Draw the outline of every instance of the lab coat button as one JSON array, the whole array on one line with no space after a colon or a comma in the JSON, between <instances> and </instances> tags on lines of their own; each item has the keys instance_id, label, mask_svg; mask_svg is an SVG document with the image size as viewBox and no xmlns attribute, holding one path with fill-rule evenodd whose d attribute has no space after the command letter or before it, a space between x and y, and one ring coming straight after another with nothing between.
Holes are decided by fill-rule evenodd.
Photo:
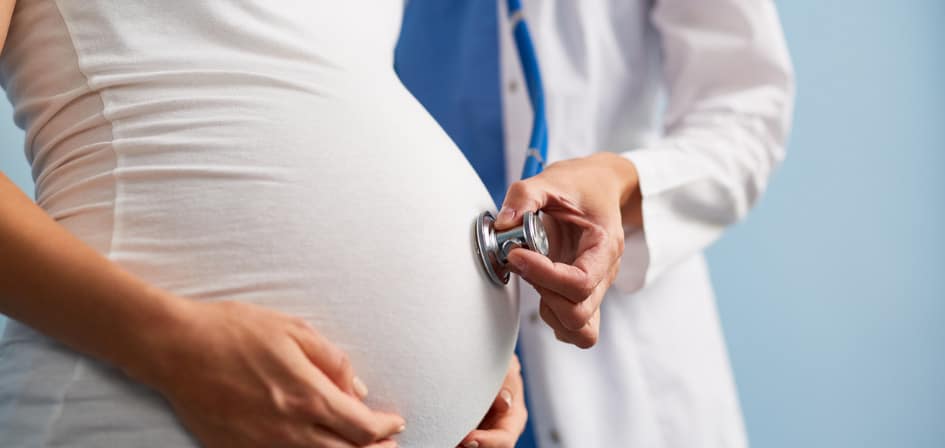
<instances>
[{"instance_id":1,"label":"lab coat button","mask_svg":"<svg viewBox=\"0 0 945 448\"><path fill-rule=\"evenodd\" d=\"M534 324L539 322L539 318L540 318L538 311L534 311L529 315L529 319L530 323Z\"/></svg>"},{"instance_id":2,"label":"lab coat button","mask_svg":"<svg viewBox=\"0 0 945 448\"><path fill-rule=\"evenodd\" d=\"M518 90L519 84L516 80L512 80L508 82L508 89L510 93L514 93Z\"/></svg>"},{"instance_id":3,"label":"lab coat button","mask_svg":"<svg viewBox=\"0 0 945 448\"><path fill-rule=\"evenodd\" d=\"M560 435L556 429L552 429L550 432L550 439L553 443L557 444L561 444Z\"/></svg>"}]
</instances>

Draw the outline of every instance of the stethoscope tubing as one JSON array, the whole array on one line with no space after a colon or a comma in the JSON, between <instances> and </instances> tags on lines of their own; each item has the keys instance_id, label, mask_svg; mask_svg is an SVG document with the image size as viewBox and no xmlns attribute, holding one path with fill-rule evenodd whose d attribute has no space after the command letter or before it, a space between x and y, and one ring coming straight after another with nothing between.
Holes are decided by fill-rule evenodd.
<instances>
[{"instance_id":1,"label":"stethoscope tubing","mask_svg":"<svg viewBox=\"0 0 945 448\"><path fill-rule=\"evenodd\" d=\"M504 286L509 282L510 272L507 266L507 256L510 249L522 247L546 255L548 254L548 240L542 222L537 213L530 211L524 213L522 225L506 231L497 233L494 227L495 217L488 210L479 215L475 227L477 245L476 251L489 278L495 285ZM530 101L534 115L532 129L522 174L522 180L540 174L547 159L548 136L542 84L536 52L521 10L521 2L517 0L508 0L509 19L513 29L513 36L521 64Z\"/></svg>"},{"instance_id":2,"label":"stethoscope tubing","mask_svg":"<svg viewBox=\"0 0 945 448\"><path fill-rule=\"evenodd\" d=\"M532 129L521 179L526 179L541 172L547 160L548 134L542 81L536 52L526 23L523 17L520 0L507 0L508 16L513 27L513 36L521 64L530 101L534 114Z\"/></svg>"}]
</instances>

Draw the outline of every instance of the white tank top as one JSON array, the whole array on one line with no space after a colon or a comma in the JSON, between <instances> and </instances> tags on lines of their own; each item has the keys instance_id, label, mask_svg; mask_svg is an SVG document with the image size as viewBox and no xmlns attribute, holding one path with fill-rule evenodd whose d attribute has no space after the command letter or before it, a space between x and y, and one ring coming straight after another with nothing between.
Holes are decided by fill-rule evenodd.
<instances>
[{"instance_id":1,"label":"white tank top","mask_svg":"<svg viewBox=\"0 0 945 448\"><path fill-rule=\"evenodd\" d=\"M14 106L17 123L26 130L26 151L36 182L38 203L57 221L118 264L151 283L194 300L240 299L304 318L349 353L356 370L371 389L370 406L400 412L409 422L400 446L422 448L455 446L479 421L495 397L507 367L517 329L518 303L512 288L492 287L475 261L471 226L478 211L493 208L489 195L454 144L400 84L391 67L402 2L233 0L33 0L18 2L0 66L3 85ZM187 447L196 445L157 394L126 379L116 370L73 352L19 324L11 323L0 348L0 437L4 446Z\"/></svg>"}]
</instances>

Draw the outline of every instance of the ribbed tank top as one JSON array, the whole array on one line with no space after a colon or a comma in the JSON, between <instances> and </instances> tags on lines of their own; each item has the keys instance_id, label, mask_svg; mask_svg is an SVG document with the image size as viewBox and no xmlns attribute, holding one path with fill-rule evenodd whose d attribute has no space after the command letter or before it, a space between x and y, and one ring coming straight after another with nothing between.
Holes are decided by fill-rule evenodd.
<instances>
[{"instance_id":1,"label":"ribbed tank top","mask_svg":"<svg viewBox=\"0 0 945 448\"><path fill-rule=\"evenodd\" d=\"M302 317L349 354L357 372L371 388L370 406L399 412L409 421L400 446L419 448L454 446L482 418L500 387L516 335L518 304L512 288L496 288L486 280L473 251L472 224L478 211L495 207L482 184L455 146L393 74L392 59L403 7L402 2L217 0L34 0L18 2L0 64L0 79L15 109L15 121L26 130L26 151L36 182L37 203L61 224L116 263L150 283L193 300L243 300ZM158 395L107 366L74 352L12 321L0 346L0 438L5 446L103 446L187 447L196 445Z\"/></svg>"}]
</instances>

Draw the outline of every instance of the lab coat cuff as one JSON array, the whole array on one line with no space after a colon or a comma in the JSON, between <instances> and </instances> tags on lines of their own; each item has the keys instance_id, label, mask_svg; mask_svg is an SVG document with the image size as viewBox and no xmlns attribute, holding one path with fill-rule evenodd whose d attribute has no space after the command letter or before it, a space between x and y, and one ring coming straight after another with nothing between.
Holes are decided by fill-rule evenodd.
<instances>
[{"instance_id":1,"label":"lab coat cuff","mask_svg":"<svg viewBox=\"0 0 945 448\"><path fill-rule=\"evenodd\" d=\"M674 228L678 229L678 223L674 223L672 210L668 195L663 195L680 182L680 170L667 171L667 167L674 167L675 152L668 148L647 148L622 153L621 155L632 162L636 168L642 200L643 229L629 229L625 236L625 247L619 271L614 285L623 292L630 293L635 292L652 283L667 267L674 247L684 243L685 235L674 232Z\"/></svg>"}]
</instances>

